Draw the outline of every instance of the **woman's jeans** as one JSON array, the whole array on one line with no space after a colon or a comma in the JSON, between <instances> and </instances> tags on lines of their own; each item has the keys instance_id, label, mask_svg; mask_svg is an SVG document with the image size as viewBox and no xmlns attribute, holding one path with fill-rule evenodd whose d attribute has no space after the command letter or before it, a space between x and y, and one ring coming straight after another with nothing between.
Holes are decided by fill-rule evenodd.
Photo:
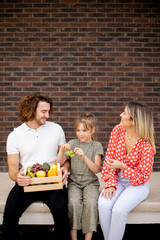
<instances>
[{"instance_id":1,"label":"woman's jeans","mask_svg":"<svg viewBox=\"0 0 160 240\"><path fill-rule=\"evenodd\" d=\"M105 198L100 195L98 202L98 206L99 212L100 223L104 237L105 240L120 240L122 239L124 234L127 217L130 211L134 208L141 202L146 199L149 193L149 186L148 182L143 185L138 186L134 186L130 185L129 179L123 178L121 178L121 170L119 173L119 180L117 184L117 189L115 193L115 195L112 199L112 201L109 197L108 199Z\"/></svg>"},{"instance_id":2,"label":"woman's jeans","mask_svg":"<svg viewBox=\"0 0 160 240\"><path fill-rule=\"evenodd\" d=\"M42 201L48 206L53 216L55 224L55 231L59 237L59 239L68 240L70 239L70 229L68 216L67 199L67 191L65 187L61 190L44 191L36 192L25 192L23 191L23 187L21 187L16 184L11 191L8 197L5 208L3 222L3 240L11 240L15 239L15 240L19 239L18 232L18 225L19 219L23 213L28 207L30 205L34 202L41 200Z\"/></svg>"}]
</instances>

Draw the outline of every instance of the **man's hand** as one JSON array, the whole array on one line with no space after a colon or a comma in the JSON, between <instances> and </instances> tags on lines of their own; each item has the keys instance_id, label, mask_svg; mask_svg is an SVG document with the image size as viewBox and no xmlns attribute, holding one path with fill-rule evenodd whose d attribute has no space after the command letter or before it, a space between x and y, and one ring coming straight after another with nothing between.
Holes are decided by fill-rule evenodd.
<instances>
[{"instance_id":1,"label":"man's hand","mask_svg":"<svg viewBox=\"0 0 160 240\"><path fill-rule=\"evenodd\" d=\"M32 183L32 179L28 176L26 176L23 170L20 170L17 175L17 182L19 186L27 186L31 184Z\"/></svg>"},{"instance_id":2,"label":"man's hand","mask_svg":"<svg viewBox=\"0 0 160 240\"><path fill-rule=\"evenodd\" d=\"M61 167L62 175L62 181L63 185L65 185L67 178L68 180L68 175L69 175L68 171L65 167Z\"/></svg>"}]
</instances>

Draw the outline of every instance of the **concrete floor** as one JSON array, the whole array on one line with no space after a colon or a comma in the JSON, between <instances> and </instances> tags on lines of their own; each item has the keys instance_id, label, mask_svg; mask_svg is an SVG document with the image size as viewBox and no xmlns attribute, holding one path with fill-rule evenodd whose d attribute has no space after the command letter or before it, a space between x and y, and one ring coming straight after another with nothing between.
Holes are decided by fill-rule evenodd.
<instances>
[{"instance_id":1,"label":"concrete floor","mask_svg":"<svg viewBox=\"0 0 160 240\"><path fill-rule=\"evenodd\" d=\"M154 240L154 236L159 236L160 226L160 224L147 224L131 225L127 224L126 227L125 233L123 239L124 240L143 240L141 239L150 240L151 238ZM26 225L28 226L20 226L21 238L20 240L36 239L39 240L49 239L56 240L61 240L59 239L54 237L54 232L51 231L51 227L49 226L40 226L34 225L36 226L32 226ZM94 233L92 240L104 240L102 232L100 226L98 226L97 233ZM78 240L84 240L84 234L83 236L80 230L78 233ZM0 240L2 240L2 235L1 230L2 232L2 228L0 225ZM159 237L156 239L160 239Z\"/></svg>"}]
</instances>

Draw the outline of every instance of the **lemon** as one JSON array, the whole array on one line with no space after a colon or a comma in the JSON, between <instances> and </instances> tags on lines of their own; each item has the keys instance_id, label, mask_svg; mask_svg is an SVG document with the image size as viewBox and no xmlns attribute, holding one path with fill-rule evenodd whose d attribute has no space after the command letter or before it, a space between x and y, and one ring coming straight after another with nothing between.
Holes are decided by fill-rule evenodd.
<instances>
[{"instance_id":1,"label":"lemon","mask_svg":"<svg viewBox=\"0 0 160 240\"><path fill-rule=\"evenodd\" d=\"M38 177L45 177L46 176L46 172L42 170L38 171L36 173L37 178Z\"/></svg>"}]
</instances>

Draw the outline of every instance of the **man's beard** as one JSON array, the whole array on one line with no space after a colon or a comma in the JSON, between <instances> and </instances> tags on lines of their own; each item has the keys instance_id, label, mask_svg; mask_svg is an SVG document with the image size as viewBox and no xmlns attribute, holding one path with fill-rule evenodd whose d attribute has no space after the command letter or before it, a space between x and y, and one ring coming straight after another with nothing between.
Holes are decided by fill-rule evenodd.
<instances>
[{"instance_id":1,"label":"man's beard","mask_svg":"<svg viewBox=\"0 0 160 240\"><path fill-rule=\"evenodd\" d=\"M41 126L45 124L46 120L45 118L45 122L41 122L43 121L41 119L37 119L36 122L39 126Z\"/></svg>"}]
</instances>

